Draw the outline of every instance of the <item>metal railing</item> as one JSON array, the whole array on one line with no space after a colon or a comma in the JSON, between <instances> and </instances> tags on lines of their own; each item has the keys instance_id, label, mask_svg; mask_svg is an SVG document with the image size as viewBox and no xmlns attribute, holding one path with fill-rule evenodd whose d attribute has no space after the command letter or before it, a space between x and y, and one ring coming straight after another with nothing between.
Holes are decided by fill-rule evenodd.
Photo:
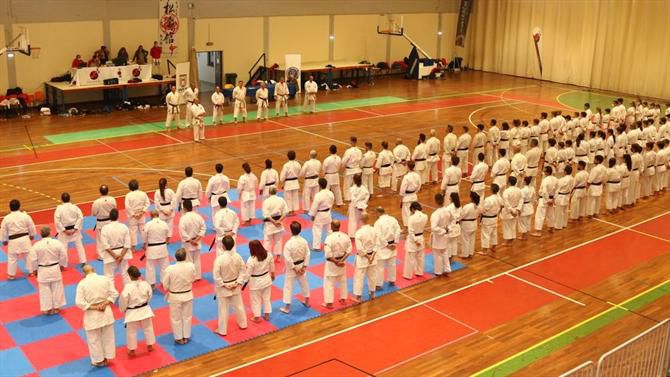
<instances>
[{"instance_id":1,"label":"metal railing","mask_svg":"<svg viewBox=\"0 0 670 377\"><path fill-rule=\"evenodd\" d=\"M260 61L262 60L262 66L265 70L263 74L265 80L266 78L267 80L267 73L266 54L262 53L254 64L248 72L249 77L249 81L247 85L253 80L253 74Z\"/></svg>"},{"instance_id":2,"label":"metal railing","mask_svg":"<svg viewBox=\"0 0 670 377\"><path fill-rule=\"evenodd\" d=\"M596 368L595 364L591 361L587 361L571 370L560 375L559 377L595 377Z\"/></svg>"}]
</instances>

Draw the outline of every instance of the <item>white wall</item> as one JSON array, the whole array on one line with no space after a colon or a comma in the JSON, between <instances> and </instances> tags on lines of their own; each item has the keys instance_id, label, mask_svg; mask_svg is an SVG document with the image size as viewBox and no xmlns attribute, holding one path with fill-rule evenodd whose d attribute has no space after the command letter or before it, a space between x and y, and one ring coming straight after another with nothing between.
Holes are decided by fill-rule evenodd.
<instances>
[{"instance_id":1,"label":"white wall","mask_svg":"<svg viewBox=\"0 0 670 377\"><path fill-rule=\"evenodd\" d=\"M198 53L197 58L199 74L199 81L204 81L210 83L215 83L215 70L214 66L207 65L207 53Z\"/></svg>"},{"instance_id":2,"label":"white wall","mask_svg":"<svg viewBox=\"0 0 670 377\"><path fill-rule=\"evenodd\" d=\"M269 17L269 54L271 62L275 62L283 66L285 54L302 54L302 63L321 62L328 60L329 50L329 16L287 16L285 17Z\"/></svg>"}]
</instances>

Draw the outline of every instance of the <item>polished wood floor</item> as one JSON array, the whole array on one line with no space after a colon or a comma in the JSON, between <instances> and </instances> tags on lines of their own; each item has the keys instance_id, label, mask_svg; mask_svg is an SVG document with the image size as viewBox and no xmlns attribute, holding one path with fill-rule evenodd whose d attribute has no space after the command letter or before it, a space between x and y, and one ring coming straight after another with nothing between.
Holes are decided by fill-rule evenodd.
<instances>
[{"instance_id":1,"label":"polished wood floor","mask_svg":"<svg viewBox=\"0 0 670 377\"><path fill-rule=\"evenodd\" d=\"M223 162L231 179L241 175L241 164L246 161L259 173L266 158L274 159L276 165L281 166L289 149L296 150L299 160L304 160L312 148L323 158L332 143L344 148L350 135L357 135L360 141L373 141L377 150L382 139L391 142L399 136L411 147L416 141L418 133L436 129L442 139L447 124L462 125L489 119L532 119L542 111L552 110L556 96L576 88L508 76L469 71L442 80L421 82L391 78L379 78L375 85L325 94L318 98L321 102L389 95L418 100L432 98L460 98L486 92L501 98L498 103L471 105L298 128L289 128L266 133L210 139L203 144L184 143L67 160L0 168L0 195L3 203L14 197L21 199L27 212L54 207L61 192L68 191L76 203L95 200L99 184L108 184L112 195L124 195L127 190L125 181L137 177L143 190L155 190L160 177L167 176L173 189L181 178L184 165L193 166L199 178L204 181L212 174L214 163ZM448 292L612 232L664 212L670 207L670 193L615 215L602 217L604 221L589 221L545 237L516 243L510 248L501 248L495 258L478 256L466 263L469 267L445 279L436 279L378 299L373 302L353 307L163 369L153 374L169 376L184 375L203 376L257 359L403 308L442 293ZM399 376L422 375L464 375L476 372L526 348L609 307L606 301L619 302L665 280L670 274L667 254L630 271L624 271L587 290L570 296L588 305L581 308L561 299L515 320L418 358L384 373ZM164 120L164 109L79 117L38 117L0 122L0 158L33 153L22 145L29 145L26 127L39 153L76 147L100 145L104 140L56 146L38 146L47 143L44 135ZM595 359L605 350L651 325L651 321L641 316L631 315L592 336L580 340L519 372L523 376L556 375L588 359ZM646 315L658 320L670 315L669 302L665 298L644 309ZM393 196L373 197L370 206L384 205L391 214L400 217L398 198ZM440 189L428 185L419 195L421 203L432 206L432 196ZM117 140L140 140L151 135L140 135ZM462 186L463 196L468 189ZM496 308L490 308L493 316Z\"/></svg>"}]
</instances>

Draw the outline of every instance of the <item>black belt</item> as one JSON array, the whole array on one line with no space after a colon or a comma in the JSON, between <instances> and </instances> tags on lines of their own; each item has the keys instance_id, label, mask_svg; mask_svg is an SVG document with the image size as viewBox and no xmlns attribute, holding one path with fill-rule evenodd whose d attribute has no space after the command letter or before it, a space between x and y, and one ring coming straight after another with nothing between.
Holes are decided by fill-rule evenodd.
<instances>
[{"instance_id":1,"label":"black belt","mask_svg":"<svg viewBox=\"0 0 670 377\"><path fill-rule=\"evenodd\" d=\"M576 157L587 157L587 155L585 154L581 155L576 155Z\"/></svg>"},{"instance_id":2,"label":"black belt","mask_svg":"<svg viewBox=\"0 0 670 377\"><path fill-rule=\"evenodd\" d=\"M95 220L98 222L102 222L109 221L110 219L108 216L107 218L97 219Z\"/></svg>"},{"instance_id":3,"label":"black belt","mask_svg":"<svg viewBox=\"0 0 670 377\"><path fill-rule=\"evenodd\" d=\"M365 253L368 255L371 255L375 252L373 251Z\"/></svg>"},{"instance_id":4,"label":"black belt","mask_svg":"<svg viewBox=\"0 0 670 377\"><path fill-rule=\"evenodd\" d=\"M144 303L143 304L132 307L127 307L126 311L129 310L138 309L146 306L150 303L146 302Z\"/></svg>"},{"instance_id":5,"label":"black belt","mask_svg":"<svg viewBox=\"0 0 670 377\"><path fill-rule=\"evenodd\" d=\"M532 202L530 201L525 201L522 203L526 204L530 204ZM462 219L461 221L463 221Z\"/></svg>"},{"instance_id":6,"label":"black belt","mask_svg":"<svg viewBox=\"0 0 670 377\"><path fill-rule=\"evenodd\" d=\"M523 140L527 140L530 138L526 137L524 138L521 139Z\"/></svg>"},{"instance_id":7,"label":"black belt","mask_svg":"<svg viewBox=\"0 0 670 377\"><path fill-rule=\"evenodd\" d=\"M390 245L395 244L395 241L393 240L389 241L387 241L387 245Z\"/></svg>"},{"instance_id":8,"label":"black belt","mask_svg":"<svg viewBox=\"0 0 670 377\"><path fill-rule=\"evenodd\" d=\"M421 162L426 161L426 158L421 158L423 159L415 159L415 162Z\"/></svg>"},{"instance_id":9,"label":"black belt","mask_svg":"<svg viewBox=\"0 0 670 377\"><path fill-rule=\"evenodd\" d=\"M387 164L381 165L381 169L382 168L390 167L392 165L389 163Z\"/></svg>"},{"instance_id":10,"label":"black belt","mask_svg":"<svg viewBox=\"0 0 670 377\"><path fill-rule=\"evenodd\" d=\"M496 174L496 176L504 176L507 174L505 173L500 173Z\"/></svg>"},{"instance_id":11,"label":"black belt","mask_svg":"<svg viewBox=\"0 0 670 377\"><path fill-rule=\"evenodd\" d=\"M405 190L405 194L411 194L416 192L416 190L409 191Z\"/></svg>"},{"instance_id":12,"label":"black belt","mask_svg":"<svg viewBox=\"0 0 670 377\"><path fill-rule=\"evenodd\" d=\"M325 175L327 175L338 174L337 170L336 172L326 172Z\"/></svg>"},{"instance_id":13,"label":"black belt","mask_svg":"<svg viewBox=\"0 0 670 377\"><path fill-rule=\"evenodd\" d=\"M619 181L607 181L608 184L618 184L621 182Z\"/></svg>"},{"instance_id":14,"label":"black belt","mask_svg":"<svg viewBox=\"0 0 670 377\"><path fill-rule=\"evenodd\" d=\"M8 240L12 240L20 238L27 236L29 236L29 233L20 233L18 234L10 235L8 238Z\"/></svg>"},{"instance_id":15,"label":"black belt","mask_svg":"<svg viewBox=\"0 0 670 377\"><path fill-rule=\"evenodd\" d=\"M318 175L312 175L314 176L305 177L305 179L315 179L319 177Z\"/></svg>"},{"instance_id":16,"label":"black belt","mask_svg":"<svg viewBox=\"0 0 670 377\"><path fill-rule=\"evenodd\" d=\"M122 249L125 247L123 246L119 246L117 247L112 248L109 250L115 250Z\"/></svg>"},{"instance_id":17,"label":"black belt","mask_svg":"<svg viewBox=\"0 0 670 377\"><path fill-rule=\"evenodd\" d=\"M298 180L298 178L296 177L292 177L294 178L286 178L285 181L289 181Z\"/></svg>"},{"instance_id":18,"label":"black belt","mask_svg":"<svg viewBox=\"0 0 670 377\"><path fill-rule=\"evenodd\" d=\"M639 169L638 168L634 168L634 169L631 170L633 171L638 171Z\"/></svg>"},{"instance_id":19,"label":"black belt","mask_svg":"<svg viewBox=\"0 0 670 377\"><path fill-rule=\"evenodd\" d=\"M447 183L447 186L456 186L459 184L457 183Z\"/></svg>"},{"instance_id":20,"label":"black belt","mask_svg":"<svg viewBox=\"0 0 670 377\"><path fill-rule=\"evenodd\" d=\"M424 234L422 233L414 233L415 238L416 237L421 236Z\"/></svg>"},{"instance_id":21,"label":"black belt","mask_svg":"<svg viewBox=\"0 0 670 377\"><path fill-rule=\"evenodd\" d=\"M196 200L196 198L182 198L182 201L189 200Z\"/></svg>"},{"instance_id":22,"label":"black belt","mask_svg":"<svg viewBox=\"0 0 670 377\"><path fill-rule=\"evenodd\" d=\"M463 222L474 221L477 219L461 219L460 222Z\"/></svg>"},{"instance_id":23,"label":"black belt","mask_svg":"<svg viewBox=\"0 0 670 377\"><path fill-rule=\"evenodd\" d=\"M598 186L602 184L601 182L597 183L591 183L591 185L596 186Z\"/></svg>"},{"instance_id":24,"label":"black belt","mask_svg":"<svg viewBox=\"0 0 670 377\"><path fill-rule=\"evenodd\" d=\"M429 154L429 156L435 156L438 154L436 153L433 153Z\"/></svg>"},{"instance_id":25,"label":"black belt","mask_svg":"<svg viewBox=\"0 0 670 377\"><path fill-rule=\"evenodd\" d=\"M470 148L465 147L467 148L459 148L456 150L461 151L466 151Z\"/></svg>"},{"instance_id":26,"label":"black belt","mask_svg":"<svg viewBox=\"0 0 670 377\"><path fill-rule=\"evenodd\" d=\"M331 210L330 208L325 208L327 209L318 209L317 212L327 212Z\"/></svg>"},{"instance_id":27,"label":"black belt","mask_svg":"<svg viewBox=\"0 0 670 377\"><path fill-rule=\"evenodd\" d=\"M265 186L271 186L276 184L276 182L274 181L272 182L267 182L266 181Z\"/></svg>"},{"instance_id":28,"label":"black belt","mask_svg":"<svg viewBox=\"0 0 670 377\"><path fill-rule=\"evenodd\" d=\"M587 187L583 186L578 186L573 189L577 190L580 189L584 189Z\"/></svg>"},{"instance_id":29,"label":"black belt","mask_svg":"<svg viewBox=\"0 0 670 377\"><path fill-rule=\"evenodd\" d=\"M226 284L231 283L237 281L238 277L235 278L231 280L223 281L223 284Z\"/></svg>"},{"instance_id":30,"label":"black belt","mask_svg":"<svg viewBox=\"0 0 670 377\"><path fill-rule=\"evenodd\" d=\"M67 225L69 226L65 226L64 229L67 230L73 230L75 229L75 225Z\"/></svg>"},{"instance_id":31,"label":"black belt","mask_svg":"<svg viewBox=\"0 0 670 377\"><path fill-rule=\"evenodd\" d=\"M484 180L480 180L478 181L474 181L472 182L473 184L484 183Z\"/></svg>"},{"instance_id":32,"label":"black belt","mask_svg":"<svg viewBox=\"0 0 670 377\"><path fill-rule=\"evenodd\" d=\"M163 206L171 205L173 203L169 202L160 202L160 205Z\"/></svg>"},{"instance_id":33,"label":"black belt","mask_svg":"<svg viewBox=\"0 0 670 377\"><path fill-rule=\"evenodd\" d=\"M660 167L665 165L663 164L659 164L661 165L656 165L656 167Z\"/></svg>"},{"instance_id":34,"label":"black belt","mask_svg":"<svg viewBox=\"0 0 670 377\"><path fill-rule=\"evenodd\" d=\"M505 141L509 141L509 139L500 139L501 142Z\"/></svg>"},{"instance_id":35,"label":"black belt","mask_svg":"<svg viewBox=\"0 0 670 377\"><path fill-rule=\"evenodd\" d=\"M362 169L371 169L374 167L370 166L363 166Z\"/></svg>"},{"instance_id":36,"label":"black belt","mask_svg":"<svg viewBox=\"0 0 670 377\"><path fill-rule=\"evenodd\" d=\"M173 292L175 291L169 291L170 293L175 294L180 294L187 293L191 292L191 289L184 291Z\"/></svg>"},{"instance_id":37,"label":"black belt","mask_svg":"<svg viewBox=\"0 0 670 377\"><path fill-rule=\"evenodd\" d=\"M356 169L360 167L355 166L347 166L344 168L349 169Z\"/></svg>"},{"instance_id":38,"label":"black belt","mask_svg":"<svg viewBox=\"0 0 670 377\"><path fill-rule=\"evenodd\" d=\"M271 219L276 221L280 219L281 217L281 215L274 215L276 216L271 216ZM270 219L269 218L265 218L264 221L266 222L270 222Z\"/></svg>"},{"instance_id":39,"label":"black belt","mask_svg":"<svg viewBox=\"0 0 670 377\"><path fill-rule=\"evenodd\" d=\"M148 247L158 246L165 245L166 243L164 240L163 242L153 243L148 243Z\"/></svg>"},{"instance_id":40,"label":"black belt","mask_svg":"<svg viewBox=\"0 0 670 377\"><path fill-rule=\"evenodd\" d=\"M528 169L534 169L538 167L539 166L527 166Z\"/></svg>"},{"instance_id":41,"label":"black belt","mask_svg":"<svg viewBox=\"0 0 670 377\"><path fill-rule=\"evenodd\" d=\"M38 265L38 267L43 267L43 268L55 266L59 264L59 262L57 262L47 265Z\"/></svg>"},{"instance_id":42,"label":"black belt","mask_svg":"<svg viewBox=\"0 0 670 377\"><path fill-rule=\"evenodd\" d=\"M482 218L495 218L497 217L497 213L496 215L481 215Z\"/></svg>"},{"instance_id":43,"label":"black belt","mask_svg":"<svg viewBox=\"0 0 670 377\"><path fill-rule=\"evenodd\" d=\"M562 195L568 195L571 193L569 192L560 192L557 194Z\"/></svg>"},{"instance_id":44,"label":"black belt","mask_svg":"<svg viewBox=\"0 0 670 377\"><path fill-rule=\"evenodd\" d=\"M220 193L213 193L212 196L218 196L223 195L227 193L227 191L224 191Z\"/></svg>"},{"instance_id":45,"label":"black belt","mask_svg":"<svg viewBox=\"0 0 670 377\"><path fill-rule=\"evenodd\" d=\"M302 264L304 262L304 258L303 260L294 261L293 264L296 265Z\"/></svg>"},{"instance_id":46,"label":"black belt","mask_svg":"<svg viewBox=\"0 0 670 377\"><path fill-rule=\"evenodd\" d=\"M265 272L261 274L252 274L251 277L261 277L266 275L270 272L268 271Z\"/></svg>"},{"instance_id":47,"label":"black belt","mask_svg":"<svg viewBox=\"0 0 670 377\"><path fill-rule=\"evenodd\" d=\"M483 145L481 145L473 147L473 149L480 149L484 147Z\"/></svg>"}]
</instances>

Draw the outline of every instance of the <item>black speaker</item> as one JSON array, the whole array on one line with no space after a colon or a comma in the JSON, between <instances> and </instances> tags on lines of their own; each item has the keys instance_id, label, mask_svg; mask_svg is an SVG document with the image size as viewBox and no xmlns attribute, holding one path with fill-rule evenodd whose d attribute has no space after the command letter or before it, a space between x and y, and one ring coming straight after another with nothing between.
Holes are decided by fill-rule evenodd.
<instances>
[{"instance_id":1,"label":"black speaker","mask_svg":"<svg viewBox=\"0 0 670 377\"><path fill-rule=\"evenodd\" d=\"M118 78L110 78L112 79L107 79L103 80L104 85L115 85L119 84L119 82Z\"/></svg>"}]
</instances>

